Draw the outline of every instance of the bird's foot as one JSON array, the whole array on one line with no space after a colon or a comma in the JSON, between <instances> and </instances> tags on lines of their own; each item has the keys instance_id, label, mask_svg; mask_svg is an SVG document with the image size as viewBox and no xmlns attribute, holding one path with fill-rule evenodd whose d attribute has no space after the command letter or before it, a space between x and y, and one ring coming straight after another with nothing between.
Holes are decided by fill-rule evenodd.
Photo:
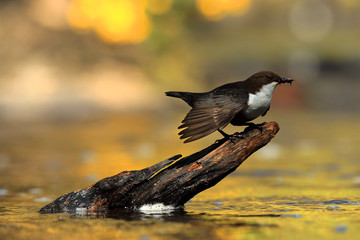
<instances>
[{"instance_id":1,"label":"bird's foot","mask_svg":"<svg viewBox=\"0 0 360 240\"><path fill-rule=\"evenodd\" d=\"M235 132L235 133L229 136L229 139L232 140L230 141L234 143L235 140L239 138L242 139L246 138L245 137L244 133L243 132L239 133L241 132Z\"/></svg>"},{"instance_id":2,"label":"bird's foot","mask_svg":"<svg viewBox=\"0 0 360 240\"><path fill-rule=\"evenodd\" d=\"M218 130L224 137L224 139L228 139L234 144L235 144L235 140L237 140L239 138L244 139L244 135L243 133L235 132L235 133L231 135L227 134L221 130L220 129ZM218 143L222 140L218 140L214 143Z\"/></svg>"},{"instance_id":3,"label":"bird's foot","mask_svg":"<svg viewBox=\"0 0 360 240\"><path fill-rule=\"evenodd\" d=\"M245 135L244 132L235 132L235 133L231 135L230 134L228 138L234 145L236 142L239 138L241 139L245 139Z\"/></svg>"}]
</instances>

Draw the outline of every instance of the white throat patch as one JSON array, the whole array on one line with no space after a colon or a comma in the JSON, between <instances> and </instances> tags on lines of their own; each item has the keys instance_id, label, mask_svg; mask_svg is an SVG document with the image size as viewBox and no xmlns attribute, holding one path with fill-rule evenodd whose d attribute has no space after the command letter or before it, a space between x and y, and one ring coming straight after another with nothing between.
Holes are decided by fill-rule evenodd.
<instances>
[{"instance_id":1,"label":"white throat patch","mask_svg":"<svg viewBox=\"0 0 360 240\"><path fill-rule=\"evenodd\" d=\"M265 112L269 107L270 105L273 92L278 83L274 82L273 82L263 86L258 92L254 94L250 93L249 96L248 103L247 101L248 107L244 112L246 116L246 117L250 119L254 119L261 115L265 113Z\"/></svg>"}]
</instances>

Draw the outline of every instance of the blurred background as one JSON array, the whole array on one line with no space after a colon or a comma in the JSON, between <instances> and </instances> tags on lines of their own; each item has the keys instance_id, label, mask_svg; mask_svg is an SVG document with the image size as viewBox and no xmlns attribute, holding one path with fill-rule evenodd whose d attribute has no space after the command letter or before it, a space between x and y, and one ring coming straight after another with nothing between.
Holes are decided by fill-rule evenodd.
<instances>
[{"instance_id":1,"label":"blurred background","mask_svg":"<svg viewBox=\"0 0 360 240\"><path fill-rule=\"evenodd\" d=\"M88 186L101 179L126 170L140 169L180 153L186 156L210 145L222 136L217 133L189 144L183 144L177 135L180 122L190 108L181 100L165 97L164 92L171 90L202 92L226 83L245 79L257 71L270 70L282 76L295 78L294 84L279 86L275 91L270 111L264 118L259 118L254 122L277 121L281 129L271 143L253 155L234 173L214 187L198 195L188 205L188 211L203 212L205 204L209 204L208 212L214 211L214 201L234 206L229 214L253 211L254 215L277 211L279 207L270 204L287 199L298 204L299 199L307 199L306 208L299 203L295 217L304 216L302 224L295 218L292 226L288 220L274 222L289 230L280 233L293 237L294 232L304 234L302 227L311 229L320 235L315 239L330 239L321 234L341 223L335 221L357 215L342 210L342 218L328 217L317 204L333 198L358 203L360 180L360 43L360 1L356 0L186 0L0 0L0 199L4 208L0 206L0 232L17 236L20 225L25 238L50 239L43 234L59 231L52 225L41 225L43 220L35 213L39 208L64 193ZM219 233L220 239L231 239L226 234L240 235L238 225L230 225L231 230ZM86 234L70 225L61 234ZM228 134L243 129L230 126L225 129ZM274 221L278 220L261 218L253 221ZM218 228L211 225L205 232L210 232ZM350 230L360 228L352 225L346 225ZM325 225L309 225L310 221ZM360 220L348 220L354 225ZM137 226L131 233L138 234ZM339 231L348 230L341 225ZM180 226L179 234L185 233ZM35 220L36 227L29 224Z\"/></svg>"},{"instance_id":2,"label":"blurred background","mask_svg":"<svg viewBox=\"0 0 360 240\"><path fill-rule=\"evenodd\" d=\"M40 0L36 1L16 0L1 0L0 5L0 57L0 119L12 121L55 119L71 119L108 112L166 111L165 107L177 100L164 98L163 91L170 90L206 91L226 82L241 80L260 70L271 70L285 76L293 77L296 81L293 87L278 89L274 104L289 107L302 107L324 111L344 110L360 112L359 76L360 60L360 14L360 2L353 0L300 0L296 1L274 0L255 1L251 0L201 0L191 1L169 0L101 0Z\"/></svg>"},{"instance_id":3,"label":"blurred background","mask_svg":"<svg viewBox=\"0 0 360 240\"><path fill-rule=\"evenodd\" d=\"M357 135L360 109L360 30L360 3L355 0L299 0L295 1L277 0L199 0L193 1L171 0L36 0L1 0L0 8L0 169L9 179L2 184L15 184L36 185L33 181L43 182L44 175L54 180L54 184L63 183L58 178L64 175L71 178L94 181L126 169L140 168L179 153L189 154L206 146L220 137L215 133L208 137L191 144L183 145L177 135L177 127L189 109L184 102L164 96L164 91L172 90L189 91L207 91L228 82L243 80L257 71L271 70L283 76L295 78L293 86L286 85L276 88L270 113L258 122L277 120L286 132L279 135L274 152L279 153L279 145L284 150L292 147L304 151L319 149L319 142L329 149L330 129L339 128L338 134L345 134L343 142L354 142ZM24 166L32 169L33 173L14 182L14 177L20 175ZM228 127L230 133L240 129ZM280 159L277 154L269 158Z\"/></svg>"},{"instance_id":4,"label":"blurred background","mask_svg":"<svg viewBox=\"0 0 360 240\"><path fill-rule=\"evenodd\" d=\"M36 0L1 0L0 9L0 169L8 178L2 185L37 185L36 180L41 185L47 175L58 185L64 176L91 182L121 171L144 167L178 153L188 154L202 148L221 137L215 134L191 144L183 145L177 135L177 127L189 109L184 102L164 96L164 90L207 91L227 82L242 80L260 70L271 70L283 76L295 78L293 86L284 85L276 89L270 113L258 122L276 120L284 130L267 153L256 157L282 159L280 153L293 148L303 152L332 147L329 142L332 132L347 148L356 147L347 143L356 141L360 108L360 14L360 2L353 0L299 0L295 1L275 0L200 0L192 1L170 0ZM30 172L26 176L21 174L25 165ZM240 130L229 127L228 132ZM20 176L20 180L14 182L14 178ZM338 134L345 134L343 140Z\"/></svg>"}]
</instances>

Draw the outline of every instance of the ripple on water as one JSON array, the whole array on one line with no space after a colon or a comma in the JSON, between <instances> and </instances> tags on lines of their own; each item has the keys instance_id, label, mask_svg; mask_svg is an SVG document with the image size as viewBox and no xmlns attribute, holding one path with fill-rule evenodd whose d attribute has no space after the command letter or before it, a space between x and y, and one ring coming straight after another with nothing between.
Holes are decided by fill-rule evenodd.
<instances>
[{"instance_id":1,"label":"ripple on water","mask_svg":"<svg viewBox=\"0 0 360 240\"><path fill-rule=\"evenodd\" d=\"M339 225L335 227L335 231L339 233L345 233L348 229L349 228L345 225Z\"/></svg>"},{"instance_id":2,"label":"ripple on water","mask_svg":"<svg viewBox=\"0 0 360 240\"><path fill-rule=\"evenodd\" d=\"M340 209L340 207L338 206L333 206L325 208L328 210L332 210L335 211Z\"/></svg>"},{"instance_id":3,"label":"ripple on water","mask_svg":"<svg viewBox=\"0 0 360 240\"><path fill-rule=\"evenodd\" d=\"M352 201L348 200L329 200L331 201L326 201L322 203L319 203L319 205L348 205L352 204Z\"/></svg>"},{"instance_id":4,"label":"ripple on water","mask_svg":"<svg viewBox=\"0 0 360 240\"><path fill-rule=\"evenodd\" d=\"M295 205L298 203L294 202L283 202L279 203L271 203L274 205Z\"/></svg>"},{"instance_id":5,"label":"ripple on water","mask_svg":"<svg viewBox=\"0 0 360 240\"><path fill-rule=\"evenodd\" d=\"M302 218L302 216L298 214L281 214L280 217L287 217L298 218Z\"/></svg>"}]
</instances>

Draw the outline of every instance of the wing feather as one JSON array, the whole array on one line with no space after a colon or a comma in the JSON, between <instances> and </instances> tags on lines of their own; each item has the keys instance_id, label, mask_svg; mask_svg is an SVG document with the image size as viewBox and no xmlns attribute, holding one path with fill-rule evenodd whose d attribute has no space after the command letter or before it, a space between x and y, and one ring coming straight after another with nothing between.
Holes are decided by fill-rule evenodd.
<instances>
[{"instance_id":1,"label":"wing feather","mask_svg":"<svg viewBox=\"0 0 360 240\"><path fill-rule=\"evenodd\" d=\"M211 92L203 97L197 99L196 103L186 116L182 122L183 124L179 126L179 129L183 129L178 133L181 135L180 139L186 139L185 143L197 140L210 134L219 129L226 127L231 120L237 113L243 109L247 101L247 94L237 91L235 95L233 91L231 92L228 91L224 93L222 92Z\"/></svg>"}]
</instances>

